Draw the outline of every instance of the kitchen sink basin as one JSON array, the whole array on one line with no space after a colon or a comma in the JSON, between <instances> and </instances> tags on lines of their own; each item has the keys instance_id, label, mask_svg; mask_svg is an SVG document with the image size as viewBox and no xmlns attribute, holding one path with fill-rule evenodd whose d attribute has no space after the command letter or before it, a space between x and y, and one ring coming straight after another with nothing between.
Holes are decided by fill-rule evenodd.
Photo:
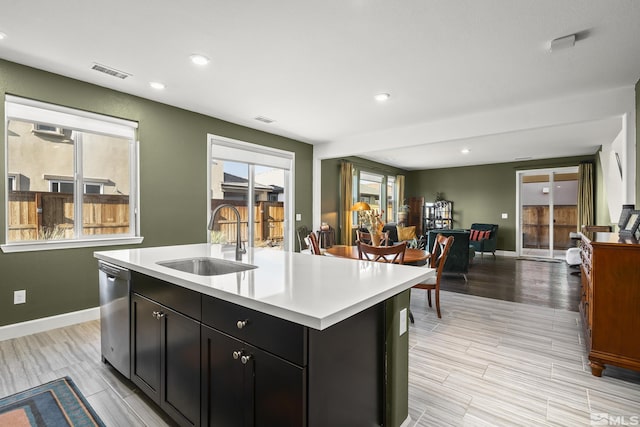
<instances>
[{"instance_id":1,"label":"kitchen sink basin","mask_svg":"<svg viewBox=\"0 0 640 427\"><path fill-rule=\"evenodd\" d=\"M157 264L166 267L185 272L203 276L210 276L241 272L257 268L258 267L252 265L231 261L214 258L202 257L198 258L192 258L157 262Z\"/></svg>"}]
</instances>

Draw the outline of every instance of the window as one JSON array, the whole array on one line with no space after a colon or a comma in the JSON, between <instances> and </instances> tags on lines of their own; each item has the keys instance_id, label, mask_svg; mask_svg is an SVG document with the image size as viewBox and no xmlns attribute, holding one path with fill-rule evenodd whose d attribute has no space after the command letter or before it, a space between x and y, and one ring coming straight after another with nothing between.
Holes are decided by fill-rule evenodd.
<instances>
[{"instance_id":1,"label":"window","mask_svg":"<svg viewBox=\"0 0 640 427\"><path fill-rule=\"evenodd\" d=\"M137 146L135 139L137 123L7 95L5 100L6 124L5 147L9 188L6 201L6 242L2 247L3 252L136 243L140 243L137 209L138 198L137 183Z\"/></svg>"},{"instance_id":2,"label":"window","mask_svg":"<svg viewBox=\"0 0 640 427\"><path fill-rule=\"evenodd\" d=\"M386 194L387 206L385 215L386 217L386 222L394 222L396 217L397 205L395 198L396 191L395 176L387 176Z\"/></svg>"},{"instance_id":3,"label":"window","mask_svg":"<svg viewBox=\"0 0 640 427\"><path fill-rule=\"evenodd\" d=\"M293 247L293 235L292 222L294 201L292 197L294 153L211 135L209 135L209 184L210 194L208 202L210 212L222 203L234 206L240 214L241 240L251 246L285 250ZM234 212L229 208L222 208L216 218L216 228L208 235L212 243L235 243L237 238L237 223Z\"/></svg>"},{"instance_id":4,"label":"window","mask_svg":"<svg viewBox=\"0 0 640 427\"><path fill-rule=\"evenodd\" d=\"M73 180L50 180L50 192L65 193L73 193ZM84 194L103 194L103 188L102 184L98 184L88 183L84 182Z\"/></svg>"},{"instance_id":5,"label":"window","mask_svg":"<svg viewBox=\"0 0 640 427\"><path fill-rule=\"evenodd\" d=\"M358 202L366 202L371 208L379 213L384 222L394 222L398 206L396 198L397 189L395 176L378 174L367 171L361 170L354 174L352 187L353 195L353 203ZM356 212L353 212L353 225L358 224L358 217Z\"/></svg>"}]
</instances>

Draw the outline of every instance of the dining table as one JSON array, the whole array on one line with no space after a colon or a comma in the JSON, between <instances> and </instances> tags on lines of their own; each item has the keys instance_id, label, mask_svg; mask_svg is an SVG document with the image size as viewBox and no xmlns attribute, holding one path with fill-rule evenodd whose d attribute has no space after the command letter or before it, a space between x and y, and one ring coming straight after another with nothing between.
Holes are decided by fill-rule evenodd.
<instances>
[{"instance_id":1,"label":"dining table","mask_svg":"<svg viewBox=\"0 0 640 427\"><path fill-rule=\"evenodd\" d=\"M358 246L338 245L334 245L325 249L325 255L354 259L359 259ZM414 248L407 248L404 257L404 264L419 264L423 263L430 257L430 253L425 250Z\"/></svg>"}]
</instances>

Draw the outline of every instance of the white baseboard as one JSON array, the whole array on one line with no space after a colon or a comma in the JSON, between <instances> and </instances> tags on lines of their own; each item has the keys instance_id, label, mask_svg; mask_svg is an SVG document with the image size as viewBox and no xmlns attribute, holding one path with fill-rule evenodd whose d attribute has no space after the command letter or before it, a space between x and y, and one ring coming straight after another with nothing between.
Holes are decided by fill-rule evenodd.
<instances>
[{"instance_id":1,"label":"white baseboard","mask_svg":"<svg viewBox=\"0 0 640 427\"><path fill-rule=\"evenodd\" d=\"M500 250L496 250L496 255L499 256L512 257L516 257L517 255L518 254L514 251L508 251Z\"/></svg>"},{"instance_id":2,"label":"white baseboard","mask_svg":"<svg viewBox=\"0 0 640 427\"><path fill-rule=\"evenodd\" d=\"M412 421L412 420L409 414L406 419L404 421L400 426L401 427L408 427Z\"/></svg>"},{"instance_id":3,"label":"white baseboard","mask_svg":"<svg viewBox=\"0 0 640 427\"><path fill-rule=\"evenodd\" d=\"M88 321L99 319L100 315L100 310L98 306L93 308L32 320L0 327L0 341L24 336Z\"/></svg>"}]
</instances>

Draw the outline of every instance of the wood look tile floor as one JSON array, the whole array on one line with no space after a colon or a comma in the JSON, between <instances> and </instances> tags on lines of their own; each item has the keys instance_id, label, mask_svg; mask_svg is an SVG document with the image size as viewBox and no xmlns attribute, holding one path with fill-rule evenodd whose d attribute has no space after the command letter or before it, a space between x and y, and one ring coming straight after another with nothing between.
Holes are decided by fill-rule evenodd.
<instances>
[{"instance_id":1,"label":"wood look tile floor","mask_svg":"<svg viewBox=\"0 0 640 427\"><path fill-rule=\"evenodd\" d=\"M613 416L640 416L640 373L608 366L601 379L590 375L583 342L579 313L563 308L555 308L549 297L529 299L527 304L446 291L441 292L442 319L438 319L434 309L426 307L426 291L413 289L411 307L416 323L409 328L409 410L412 426L545 426L589 426L591 413L607 413ZM101 363L99 320L0 342L0 398L66 375L71 377L107 426L162 426L173 425L149 399L108 365ZM562 266L533 262L527 269L532 278L524 278L525 282L535 284L532 289L549 287L538 283ZM493 266L485 257L482 268L471 267L478 277L490 277ZM469 277L470 288L482 290L483 281ZM516 267L503 267L515 271Z\"/></svg>"}]
</instances>

